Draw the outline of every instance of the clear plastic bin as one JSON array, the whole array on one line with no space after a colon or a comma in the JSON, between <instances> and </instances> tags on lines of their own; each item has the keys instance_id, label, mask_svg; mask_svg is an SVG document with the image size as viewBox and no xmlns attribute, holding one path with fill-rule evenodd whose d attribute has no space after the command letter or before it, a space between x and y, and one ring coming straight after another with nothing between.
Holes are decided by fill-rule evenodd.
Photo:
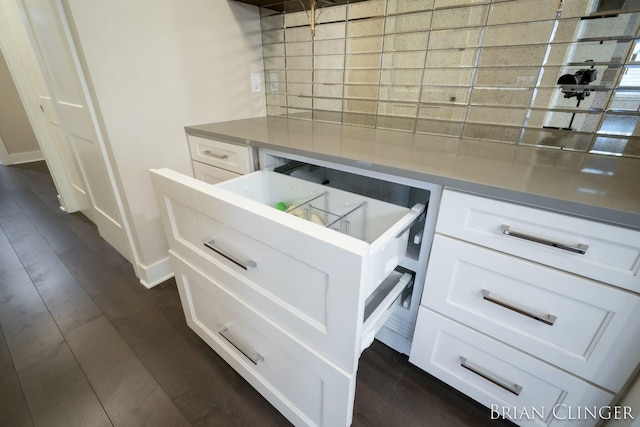
<instances>
[{"instance_id":1,"label":"clear plastic bin","mask_svg":"<svg viewBox=\"0 0 640 427\"><path fill-rule=\"evenodd\" d=\"M263 170L247 176L217 184L220 187L274 208L286 206L284 212L307 220L327 228L337 231L368 243L372 243L394 224L411 211L409 208L314 183L269 171Z\"/></svg>"},{"instance_id":2,"label":"clear plastic bin","mask_svg":"<svg viewBox=\"0 0 640 427\"><path fill-rule=\"evenodd\" d=\"M362 240L366 237L367 213L368 202L364 201L358 202L352 205L346 205L338 207L330 206L329 200L330 196L329 192L324 192L302 203L294 204L286 209L287 213L303 218L317 224Z\"/></svg>"}]
</instances>

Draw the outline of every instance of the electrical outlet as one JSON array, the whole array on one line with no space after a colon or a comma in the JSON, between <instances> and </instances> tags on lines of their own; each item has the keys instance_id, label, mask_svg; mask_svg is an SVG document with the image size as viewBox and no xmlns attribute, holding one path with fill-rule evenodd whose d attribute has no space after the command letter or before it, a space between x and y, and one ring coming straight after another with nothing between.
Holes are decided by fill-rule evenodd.
<instances>
[{"instance_id":1,"label":"electrical outlet","mask_svg":"<svg viewBox=\"0 0 640 427\"><path fill-rule=\"evenodd\" d=\"M274 72L270 72L270 91L272 94L277 93L279 88L278 83L278 74Z\"/></svg>"},{"instance_id":2,"label":"electrical outlet","mask_svg":"<svg viewBox=\"0 0 640 427\"><path fill-rule=\"evenodd\" d=\"M251 73L251 82L252 92L257 93L261 92L261 85L260 74L258 73Z\"/></svg>"}]
</instances>

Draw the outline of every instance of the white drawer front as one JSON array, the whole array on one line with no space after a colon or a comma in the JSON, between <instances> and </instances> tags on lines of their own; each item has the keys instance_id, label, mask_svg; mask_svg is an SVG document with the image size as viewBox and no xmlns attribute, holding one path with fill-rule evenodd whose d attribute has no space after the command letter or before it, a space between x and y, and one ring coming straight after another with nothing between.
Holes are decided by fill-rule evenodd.
<instances>
[{"instance_id":1,"label":"white drawer front","mask_svg":"<svg viewBox=\"0 0 640 427\"><path fill-rule=\"evenodd\" d=\"M192 159L240 174L245 174L253 171L251 148L247 146L238 145L199 137L188 134L188 138Z\"/></svg>"},{"instance_id":2,"label":"white drawer front","mask_svg":"<svg viewBox=\"0 0 640 427\"><path fill-rule=\"evenodd\" d=\"M640 292L640 232L551 212L480 197L449 190L444 190L436 231L445 234L601 281ZM575 251L581 251L587 246L583 254Z\"/></svg>"},{"instance_id":3,"label":"white drawer front","mask_svg":"<svg viewBox=\"0 0 640 427\"><path fill-rule=\"evenodd\" d=\"M514 257L437 234L434 242L423 295L423 305L571 372L613 391L619 391L640 361L637 343L640 339L640 296Z\"/></svg>"},{"instance_id":4,"label":"white drawer front","mask_svg":"<svg viewBox=\"0 0 640 427\"><path fill-rule=\"evenodd\" d=\"M222 277L221 285L276 321L287 330L300 337L347 370L353 369L354 356L360 345L366 290L373 278L379 276L381 268L395 262L391 269L397 265L398 252L396 234L411 222L411 216L391 226L381 239L370 244L248 200L218 187L209 185L172 171L154 171L152 176L171 250L211 277Z\"/></svg>"},{"instance_id":5,"label":"white drawer front","mask_svg":"<svg viewBox=\"0 0 640 427\"><path fill-rule=\"evenodd\" d=\"M295 425L332 426L346 426L350 424L353 409L351 383L355 378L338 369L281 330L264 317L197 271L191 268L175 254L172 258L181 299L188 324L222 357L272 404Z\"/></svg>"},{"instance_id":6,"label":"white drawer front","mask_svg":"<svg viewBox=\"0 0 640 427\"><path fill-rule=\"evenodd\" d=\"M209 184L215 184L231 179L235 178L242 175L202 163L194 161L193 163L194 174L195 178L205 182Z\"/></svg>"},{"instance_id":7,"label":"white drawer front","mask_svg":"<svg viewBox=\"0 0 640 427\"><path fill-rule=\"evenodd\" d=\"M579 408L605 406L613 399L612 395L545 363L421 307L419 314L410 361L425 370L488 407L520 425L561 425L565 423L575 426L593 426L598 420L587 416L580 420L568 420L571 410L574 415Z\"/></svg>"}]
</instances>

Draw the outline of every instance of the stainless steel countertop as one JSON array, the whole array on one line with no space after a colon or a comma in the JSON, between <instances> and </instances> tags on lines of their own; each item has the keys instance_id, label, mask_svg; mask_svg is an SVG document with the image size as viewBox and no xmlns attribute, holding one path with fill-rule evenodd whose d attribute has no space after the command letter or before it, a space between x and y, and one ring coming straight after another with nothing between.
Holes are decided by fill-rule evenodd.
<instances>
[{"instance_id":1,"label":"stainless steel countertop","mask_svg":"<svg viewBox=\"0 0 640 427\"><path fill-rule=\"evenodd\" d=\"M640 159L617 157L440 136L420 134L275 117L255 118L189 126L184 127L189 134L289 153L425 181L477 194L593 219L640 230Z\"/></svg>"}]
</instances>

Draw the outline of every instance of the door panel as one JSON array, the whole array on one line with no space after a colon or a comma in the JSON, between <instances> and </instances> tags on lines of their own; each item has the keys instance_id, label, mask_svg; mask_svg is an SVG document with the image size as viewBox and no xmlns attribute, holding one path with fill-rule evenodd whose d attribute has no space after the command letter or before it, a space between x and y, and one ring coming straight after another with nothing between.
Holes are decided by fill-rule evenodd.
<instances>
[{"instance_id":1,"label":"door panel","mask_svg":"<svg viewBox=\"0 0 640 427\"><path fill-rule=\"evenodd\" d=\"M115 200L112 196L112 191L110 187L104 184L103 180L107 175L104 163L95 155L95 143L89 140L76 135L71 135L72 146L76 157L79 161L82 173L85 179L88 184L88 188L93 200L93 207L112 222L120 223L118 208Z\"/></svg>"},{"instance_id":2,"label":"door panel","mask_svg":"<svg viewBox=\"0 0 640 427\"><path fill-rule=\"evenodd\" d=\"M55 145L64 165L64 170L65 174L69 180L73 191L72 201L67 200L67 197L63 197L66 203L65 208L68 212L74 212L90 208L91 204L86 184L82 175L79 164L68 141L61 123L58 118L51 98L40 91L40 104L43 110L43 114L53 138Z\"/></svg>"},{"instance_id":3,"label":"door panel","mask_svg":"<svg viewBox=\"0 0 640 427\"><path fill-rule=\"evenodd\" d=\"M75 59L67 41L67 35L63 23L59 18L60 14L55 0L23 0L24 7L39 48L45 62L44 64L52 87L55 88L55 94L58 101L81 105L84 105L84 97L75 64Z\"/></svg>"}]
</instances>

